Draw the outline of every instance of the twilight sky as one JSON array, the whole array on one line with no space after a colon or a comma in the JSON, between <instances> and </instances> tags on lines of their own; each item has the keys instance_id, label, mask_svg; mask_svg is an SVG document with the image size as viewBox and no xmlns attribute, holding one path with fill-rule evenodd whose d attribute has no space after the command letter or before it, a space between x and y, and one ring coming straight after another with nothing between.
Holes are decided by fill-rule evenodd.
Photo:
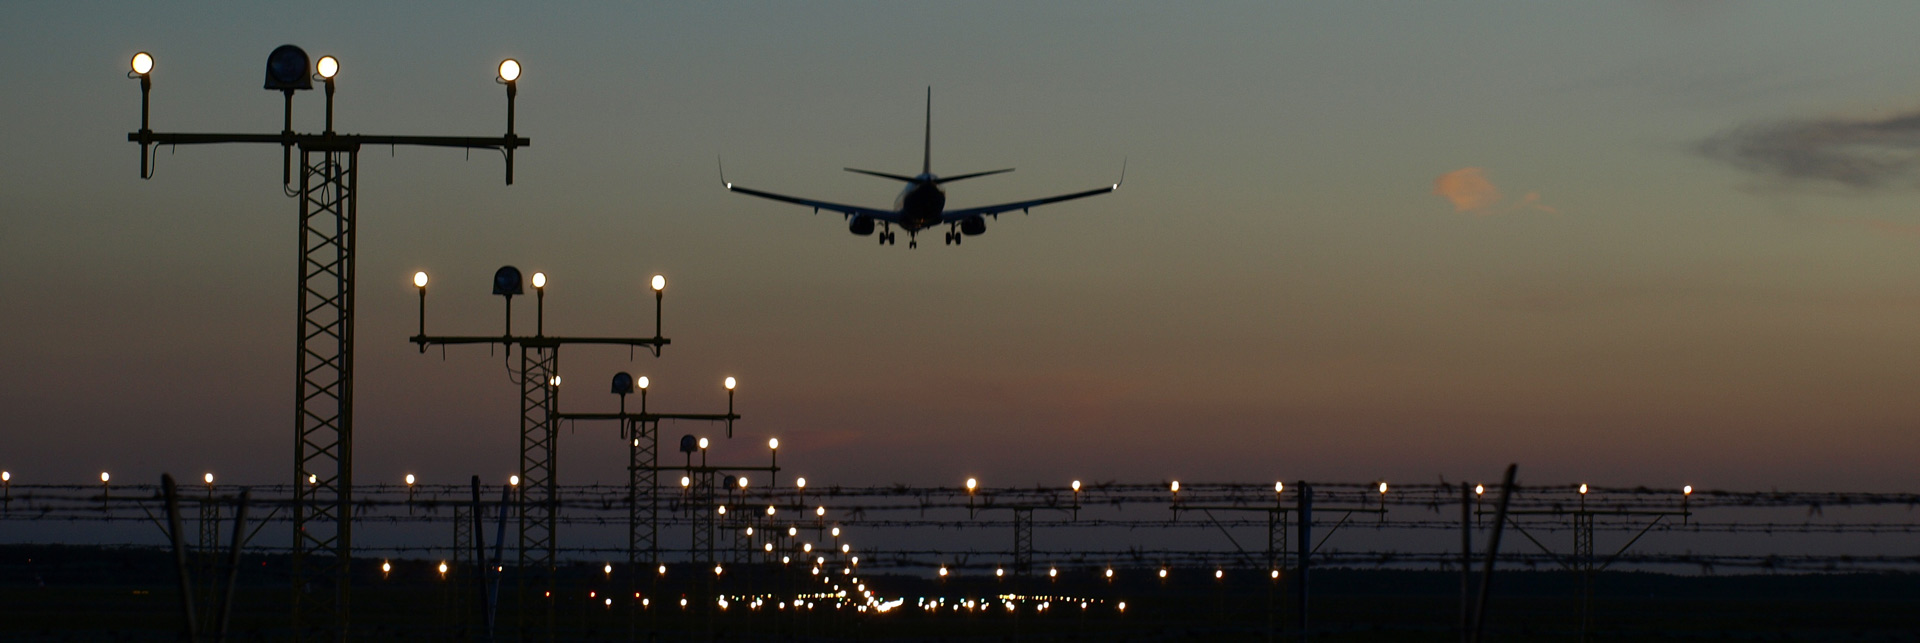
<instances>
[{"instance_id":1,"label":"twilight sky","mask_svg":"<svg viewBox=\"0 0 1920 643\"><path fill-rule=\"evenodd\" d=\"M18 3L0 4L0 51L10 73L0 99L0 363L0 465L23 482L149 481L159 472L278 484L290 476L296 202L280 194L278 151L262 145L161 149L155 179L137 178L138 84L122 77L134 51L153 52L155 130L277 132L280 98L259 88L266 52L285 42L340 58L337 129L357 133L495 135L504 130L504 98L492 68L504 56L522 61L518 130L533 139L507 188L498 155L422 149L362 150L356 476L362 481L501 479L515 466L517 396L500 356L478 348L416 353L413 271L431 273L430 333L497 333L500 301L486 294L493 268L508 263L550 275L547 328L554 334L650 334L646 276L669 276L664 358L583 346L563 354L567 411L612 410L604 381L618 369L654 378L657 410L709 413L724 407L719 378L740 377L741 436L716 459L761 458L766 435L783 438L782 465L825 484L1063 484L1065 480L1480 479L1517 460L1528 482L1911 490L1920 446L1920 60L1914 3L1701 3L1175 3L490 5ZM848 234L838 217L723 191L714 160L740 185L849 203L889 205L899 186L839 169L917 170L924 88L933 86L933 170L948 174L1017 166L1019 172L949 186L957 208L1099 187L1128 172L1119 193L1003 217L964 246L883 247ZM625 453L606 425L565 430L561 482L618 482ZM320 129L318 91L297 98L297 129ZM668 425L668 439L709 428Z\"/></svg>"}]
</instances>

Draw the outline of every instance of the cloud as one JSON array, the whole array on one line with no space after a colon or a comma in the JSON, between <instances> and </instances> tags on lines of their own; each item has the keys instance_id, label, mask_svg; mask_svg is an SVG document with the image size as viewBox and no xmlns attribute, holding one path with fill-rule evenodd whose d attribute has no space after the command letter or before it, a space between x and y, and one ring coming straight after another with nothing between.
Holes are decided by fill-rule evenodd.
<instances>
[{"instance_id":1,"label":"cloud","mask_svg":"<svg viewBox=\"0 0 1920 643\"><path fill-rule=\"evenodd\" d=\"M1697 149L1701 154L1766 178L1797 185L1828 184L1861 190L1920 186L1920 111L1878 119L1859 120L1836 118L1781 121L1741 126L1702 140Z\"/></svg>"},{"instance_id":2,"label":"cloud","mask_svg":"<svg viewBox=\"0 0 1920 643\"><path fill-rule=\"evenodd\" d=\"M1434 181L1433 193L1447 199L1457 212L1491 215L1521 210L1533 210L1550 213L1558 213L1557 209L1542 203L1538 192L1529 192L1519 200L1505 207L1499 207L1504 197L1500 191L1486 178L1484 168L1476 167L1466 167L1440 175Z\"/></svg>"},{"instance_id":3,"label":"cloud","mask_svg":"<svg viewBox=\"0 0 1920 643\"><path fill-rule=\"evenodd\" d=\"M1434 193L1448 199L1453 205L1456 212L1478 212L1490 207L1502 199L1502 195L1492 183L1485 178L1483 168L1475 167L1468 167L1446 173L1434 180Z\"/></svg>"}]
</instances>

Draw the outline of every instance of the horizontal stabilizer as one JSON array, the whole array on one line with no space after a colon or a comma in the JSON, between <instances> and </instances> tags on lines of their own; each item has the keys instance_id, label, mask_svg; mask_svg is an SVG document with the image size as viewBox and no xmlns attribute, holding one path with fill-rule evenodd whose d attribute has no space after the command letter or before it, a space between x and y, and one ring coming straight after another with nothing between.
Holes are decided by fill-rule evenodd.
<instances>
[{"instance_id":1,"label":"horizontal stabilizer","mask_svg":"<svg viewBox=\"0 0 1920 643\"><path fill-rule=\"evenodd\" d=\"M917 183L921 181L917 178L853 168L842 168L847 171L896 180L911 183Z\"/></svg>"},{"instance_id":2,"label":"horizontal stabilizer","mask_svg":"<svg viewBox=\"0 0 1920 643\"><path fill-rule=\"evenodd\" d=\"M999 170L979 172L946 177L941 177L935 180L935 183L946 183L966 179L1003 173L1012 172L1014 168L1008 168Z\"/></svg>"}]
</instances>

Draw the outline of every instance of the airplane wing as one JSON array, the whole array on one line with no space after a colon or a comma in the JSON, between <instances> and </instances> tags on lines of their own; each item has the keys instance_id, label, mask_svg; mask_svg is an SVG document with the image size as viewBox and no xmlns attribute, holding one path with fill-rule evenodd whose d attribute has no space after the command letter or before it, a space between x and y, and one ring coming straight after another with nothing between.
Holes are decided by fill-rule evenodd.
<instances>
[{"instance_id":1,"label":"airplane wing","mask_svg":"<svg viewBox=\"0 0 1920 643\"><path fill-rule=\"evenodd\" d=\"M814 208L816 212L820 210L827 210L855 216L865 216L880 221L898 223L898 213L890 210L840 204L783 195L737 186L731 183L725 183L726 188L731 191L773 200L796 204Z\"/></svg>"},{"instance_id":2,"label":"airplane wing","mask_svg":"<svg viewBox=\"0 0 1920 643\"><path fill-rule=\"evenodd\" d=\"M1118 183L1108 187L1068 194L1024 201L987 206L946 211L942 213L942 223L952 223L979 216L995 215L1011 211L1024 211L1032 207L1109 193L1118 189Z\"/></svg>"}]
</instances>

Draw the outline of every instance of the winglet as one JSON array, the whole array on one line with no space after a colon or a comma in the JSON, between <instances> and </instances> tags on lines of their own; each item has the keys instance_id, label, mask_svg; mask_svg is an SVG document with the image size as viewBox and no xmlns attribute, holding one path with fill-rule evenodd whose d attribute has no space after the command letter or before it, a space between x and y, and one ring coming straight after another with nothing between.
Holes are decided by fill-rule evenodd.
<instances>
[{"instance_id":1,"label":"winglet","mask_svg":"<svg viewBox=\"0 0 1920 643\"><path fill-rule=\"evenodd\" d=\"M926 124L923 152L923 168L922 173L927 174L931 173L930 166L930 143L931 121L931 88L930 85L927 89Z\"/></svg>"},{"instance_id":2,"label":"winglet","mask_svg":"<svg viewBox=\"0 0 1920 643\"><path fill-rule=\"evenodd\" d=\"M1119 181L1112 185L1112 190L1117 191L1118 187L1124 183L1127 163L1127 158L1123 156L1123 166Z\"/></svg>"},{"instance_id":3,"label":"winglet","mask_svg":"<svg viewBox=\"0 0 1920 643\"><path fill-rule=\"evenodd\" d=\"M719 171L719 176L722 183L725 188L730 191L732 190L731 183L726 181L724 175L724 168L719 156L716 156L716 164Z\"/></svg>"}]
</instances>

